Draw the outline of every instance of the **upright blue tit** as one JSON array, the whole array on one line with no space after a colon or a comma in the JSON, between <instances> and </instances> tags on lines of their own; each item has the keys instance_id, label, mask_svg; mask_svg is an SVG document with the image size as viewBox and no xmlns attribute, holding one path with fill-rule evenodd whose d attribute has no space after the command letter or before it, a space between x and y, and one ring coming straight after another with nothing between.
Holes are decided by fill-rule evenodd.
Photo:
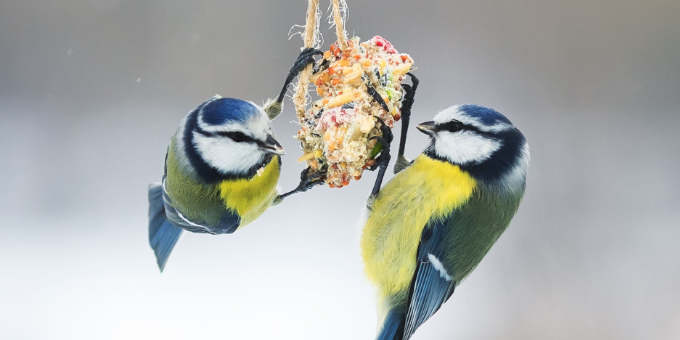
<instances>
[{"instance_id":1,"label":"upright blue tit","mask_svg":"<svg viewBox=\"0 0 680 340\"><path fill-rule=\"evenodd\" d=\"M273 138L269 119L261 108L249 101L215 96L197 107L182 120L168 147L165 162L165 172L161 183L149 186L149 242L155 253L158 266L162 271L171 252L183 230L200 233L220 234L231 233L254 220L273 203L277 196L276 186L280 175L280 155L283 151L282 146Z\"/></svg>"},{"instance_id":2,"label":"upright blue tit","mask_svg":"<svg viewBox=\"0 0 680 340\"><path fill-rule=\"evenodd\" d=\"M421 123L417 128L431 137L431 144L417 159L386 184L373 199L364 228L361 242L362 254L367 275L379 290L381 326L377 340L408 340L418 327L437 311L451 296L455 288L479 263L508 225L518 208L524 192L529 159L529 147L523 134L503 115L491 109L473 105L451 107L437 114L433 121Z\"/></svg>"}]
</instances>

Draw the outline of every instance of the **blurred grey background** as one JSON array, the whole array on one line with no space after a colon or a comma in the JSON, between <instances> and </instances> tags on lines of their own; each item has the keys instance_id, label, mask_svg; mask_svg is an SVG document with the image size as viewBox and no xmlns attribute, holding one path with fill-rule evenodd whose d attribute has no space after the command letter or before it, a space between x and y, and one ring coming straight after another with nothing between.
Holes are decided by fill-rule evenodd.
<instances>
[{"instance_id":1,"label":"blurred grey background","mask_svg":"<svg viewBox=\"0 0 680 340\"><path fill-rule=\"evenodd\" d=\"M15 339L373 339L376 323L373 289L364 278L358 249L360 213L375 175L371 173L343 190L319 188L267 211L260 219L233 235L218 238L184 233L163 274L159 274L147 242L146 184L160 179L166 143L182 116L215 93L262 102L276 93L301 44L300 38L286 39L290 26L303 23L306 1L201 1L119 0L23 1L1 0L0 5L0 265L0 338ZM506 113L527 135L532 148L532 162L526 198L510 228L442 310L419 330L413 339L680 339L679 191L680 147L678 140L680 93L680 4L677 0L539 1L349 1L348 32L366 39L378 33L415 58L421 85L414 108L414 123L430 119L437 111L455 103L481 103ZM289 154L285 157L281 188L293 188L300 169L291 102L274 126ZM412 157L421 151L427 141L413 129L407 150ZM323 20L325 47L335 38Z\"/></svg>"}]
</instances>

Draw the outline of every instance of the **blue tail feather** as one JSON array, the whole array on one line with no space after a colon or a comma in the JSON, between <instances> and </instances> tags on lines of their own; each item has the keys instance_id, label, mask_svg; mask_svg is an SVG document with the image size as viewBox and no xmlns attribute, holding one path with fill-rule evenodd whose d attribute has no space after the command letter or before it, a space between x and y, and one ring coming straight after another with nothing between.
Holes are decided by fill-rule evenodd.
<instances>
[{"instance_id":1,"label":"blue tail feather","mask_svg":"<svg viewBox=\"0 0 680 340\"><path fill-rule=\"evenodd\" d=\"M405 313L394 309L391 309L385 319L382 328L376 340L402 340L405 318Z\"/></svg>"},{"instance_id":2,"label":"blue tail feather","mask_svg":"<svg viewBox=\"0 0 680 340\"><path fill-rule=\"evenodd\" d=\"M162 186L158 184L150 185L148 194L149 198L149 242L155 254L158 266L162 273L169 256L173 249L181 234L182 229L174 225L166 218L163 200L162 196L163 192Z\"/></svg>"}]
</instances>

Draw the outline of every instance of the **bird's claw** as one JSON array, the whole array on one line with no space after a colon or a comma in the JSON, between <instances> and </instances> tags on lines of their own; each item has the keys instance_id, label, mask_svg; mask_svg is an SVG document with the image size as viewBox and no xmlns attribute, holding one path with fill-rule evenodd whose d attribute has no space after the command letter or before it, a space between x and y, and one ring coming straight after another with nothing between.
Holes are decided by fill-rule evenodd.
<instances>
[{"instance_id":1,"label":"bird's claw","mask_svg":"<svg viewBox=\"0 0 680 340\"><path fill-rule=\"evenodd\" d=\"M417 77L410 72L406 74L411 80L411 84L401 84L404 91L404 95L401 104L401 117L402 121L401 126L401 133L396 161L393 169L395 174L401 171L412 164L412 161L408 160L404 155L405 151L405 146L412 108L416 91L419 84L419 81Z\"/></svg>"},{"instance_id":2,"label":"bird's claw","mask_svg":"<svg viewBox=\"0 0 680 340\"><path fill-rule=\"evenodd\" d=\"M387 141L389 147L389 143L393 140L393 135L391 130L389 126L386 125L382 119L378 118L377 119L377 120L380 124L380 128L382 135Z\"/></svg>"},{"instance_id":3,"label":"bird's claw","mask_svg":"<svg viewBox=\"0 0 680 340\"><path fill-rule=\"evenodd\" d=\"M310 64L315 63L314 56L324 54L321 50L310 48L304 48L296 59L291 68L284 82L284 84L276 100L270 102L266 104L264 110L271 119L275 118L282 111L283 102L288 86L301 71Z\"/></svg>"},{"instance_id":4,"label":"bird's claw","mask_svg":"<svg viewBox=\"0 0 680 340\"><path fill-rule=\"evenodd\" d=\"M293 67L299 68L299 71L303 69L308 65L314 62L314 55L323 55L323 51L313 48L309 47L302 50L298 56L295 62Z\"/></svg>"},{"instance_id":5,"label":"bird's claw","mask_svg":"<svg viewBox=\"0 0 680 340\"><path fill-rule=\"evenodd\" d=\"M387 162L389 162L390 154L390 145L393 139L393 135L390 128L386 125L382 119L376 118L378 123L380 124L381 135L369 137L368 141L375 140L382 145L382 149L379 155L375 159L376 162L366 168L372 172L385 162L385 157L387 157Z\"/></svg>"},{"instance_id":6,"label":"bird's claw","mask_svg":"<svg viewBox=\"0 0 680 340\"><path fill-rule=\"evenodd\" d=\"M375 159L375 164L371 168L373 170L378 169L378 174L371 193L369 197L369 203L376 197L380 189L385 172L391 158L390 151L390 144L393 139L392 133L389 127L380 118L376 118L380 124L381 136L375 136L370 139L375 139L383 145L380 154Z\"/></svg>"},{"instance_id":7,"label":"bird's claw","mask_svg":"<svg viewBox=\"0 0 680 340\"><path fill-rule=\"evenodd\" d=\"M302 171L300 177L301 181L297 189L303 192L308 190L315 186L323 183L325 179L325 174L319 171L313 171L308 167ZM310 176L310 172L313 174Z\"/></svg>"},{"instance_id":8,"label":"bird's claw","mask_svg":"<svg viewBox=\"0 0 680 340\"><path fill-rule=\"evenodd\" d=\"M373 86L368 83L366 83L366 88L368 93L372 98L375 101L387 112L390 112L389 108L386 103L382 97Z\"/></svg>"}]
</instances>

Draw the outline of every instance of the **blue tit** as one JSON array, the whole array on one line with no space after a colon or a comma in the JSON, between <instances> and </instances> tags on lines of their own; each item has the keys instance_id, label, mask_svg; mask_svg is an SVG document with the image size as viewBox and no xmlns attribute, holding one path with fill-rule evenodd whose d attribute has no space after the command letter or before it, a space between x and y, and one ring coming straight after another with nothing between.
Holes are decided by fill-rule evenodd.
<instances>
[{"instance_id":1,"label":"blue tit","mask_svg":"<svg viewBox=\"0 0 680 340\"><path fill-rule=\"evenodd\" d=\"M255 219L272 204L277 197L276 187L280 174L282 147L273 137L269 118L260 107L249 101L215 96L197 107L182 120L168 147L165 162L165 171L161 183L151 185L148 192L149 204L149 242L155 253L158 265L162 272L170 254L183 230L200 233L219 234L232 233Z\"/></svg>"},{"instance_id":2,"label":"blue tit","mask_svg":"<svg viewBox=\"0 0 680 340\"><path fill-rule=\"evenodd\" d=\"M523 134L503 115L491 109L473 105L451 107L437 114L432 121L421 123L417 129L431 137L431 143L421 155L389 181L377 194L370 205L361 240L361 248L367 276L378 288L380 305L379 312L381 319L378 340L409 339L418 327L437 311L451 296L456 286L475 268L509 224L519 206L524 192L529 159L529 147Z\"/></svg>"}]
</instances>

